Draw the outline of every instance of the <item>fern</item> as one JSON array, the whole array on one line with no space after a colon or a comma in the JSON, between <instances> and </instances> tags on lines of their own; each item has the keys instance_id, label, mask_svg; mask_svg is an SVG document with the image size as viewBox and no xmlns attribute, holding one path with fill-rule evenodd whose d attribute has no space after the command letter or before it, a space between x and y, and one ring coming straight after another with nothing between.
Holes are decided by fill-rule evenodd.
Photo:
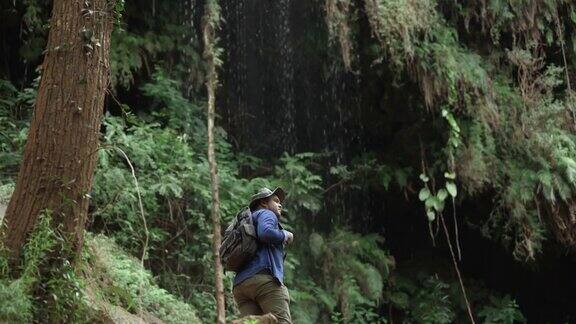
<instances>
[{"instance_id":1,"label":"fern","mask_svg":"<svg viewBox=\"0 0 576 324\"><path fill-rule=\"evenodd\" d=\"M489 324L504 323L502 324L525 323L526 320L520 311L516 302L510 298L511 297L507 295L502 298L498 298L494 296L490 296L490 303L478 311L478 316L483 319L483 323Z\"/></svg>"}]
</instances>

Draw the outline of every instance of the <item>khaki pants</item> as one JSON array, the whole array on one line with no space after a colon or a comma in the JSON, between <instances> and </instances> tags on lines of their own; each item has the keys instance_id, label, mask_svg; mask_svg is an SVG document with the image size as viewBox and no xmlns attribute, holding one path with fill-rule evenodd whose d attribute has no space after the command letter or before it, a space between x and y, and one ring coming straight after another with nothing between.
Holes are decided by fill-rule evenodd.
<instances>
[{"instance_id":1,"label":"khaki pants","mask_svg":"<svg viewBox=\"0 0 576 324\"><path fill-rule=\"evenodd\" d=\"M234 297L242 316L255 315L260 315L268 313L272 313L278 319L279 323L292 323L289 307L289 297L288 290L285 285L280 285L275 278L268 274L257 274L252 277L247 279L233 288L233 293Z\"/></svg>"}]
</instances>

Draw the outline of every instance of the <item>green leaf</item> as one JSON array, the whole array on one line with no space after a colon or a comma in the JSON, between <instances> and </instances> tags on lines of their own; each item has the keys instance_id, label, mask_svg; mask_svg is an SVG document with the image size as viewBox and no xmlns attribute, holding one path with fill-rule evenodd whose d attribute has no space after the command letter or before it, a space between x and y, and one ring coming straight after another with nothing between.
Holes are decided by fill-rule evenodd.
<instances>
[{"instance_id":1,"label":"green leaf","mask_svg":"<svg viewBox=\"0 0 576 324\"><path fill-rule=\"evenodd\" d=\"M450 114L446 116L446 118L452 129L453 130L457 133L460 133L460 129L459 126L456 121L454 117Z\"/></svg>"},{"instance_id":2,"label":"green leaf","mask_svg":"<svg viewBox=\"0 0 576 324\"><path fill-rule=\"evenodd\" d=\"M445 178L454 180L456 177L456 176L455 172L449 172L451 173L445 172L444 175Z\"/></svg>"},{"instance_id":3,"label":"green leaf","mask_svg":"<svg viewBox=\"0 0 576 324\"><path fill-rule=\"evenodd\" d=\"M397 183L400 188L404 188L407 184L410 171L408 170L410 169L398 169L400 170L396 170L394 173L396 180Z\"/></svg>"},{"instance_id":4,"label":"green leaf","mask_svg":"<svg viewBox=\"0 0 576 324\"><path fill-rule=\"evenodd\" d=\"M422 181L426 183L427 181L428 183L429 179L426 175L427 174L421 173L423 174L419 174L421 175L419 176Z\"/></svg>"},{"instance_id":5,"label":"green leaf","mask_svg":"<svg viewBox=\"0 0 576 324\"><path fill-rule=\"evenodd\" d=\"M444 189L440 189L437 194L437 196L436 194L437 198L441 201L444 201L448 195L448 192Z\"/></svg>"},{"instance_id":6,"label":"green leaf","mask_svg":"<svg viewBox=\"0 0 576 324\"><path fill-rule=\"evenodd\" d=\"M549 45L553 43L554 37L553 32L550 30L549 29L546 33L546 40Z\"/></svg>"},{"instance_id":7,"label":"green leaf","mask_svg":"<svg viewBox=\"0 0 576 324\"><path fill-rule=\"evenodd\" d=\"M434 201L436 200L435 196L430 196L430 197L426 199L425 204L426 209L429 209L433 207L434 205Z\"/></svg>"},{"instance_id":8,"label":"green leaf","mask_svg":"<svg viewBox=\"0 0 576 324\"><path fill-rule=\"evenodd\" d=\"M426 214L427 214L428 220L431 222L435 220L435 214L433 210L428 210Z\"/></svg>"},{"instance_id":9,"label":"green leaf","mask_svg":"<svg viewBox=\"0 0 576 324\"><path fill-rule=\"evenodd\" d=\"M430 197L430 193L429 189L425 187L426 188L422 188L419 193L419 199L420 201L424 201Z\"/></svg>"},{"instance_id":10,"label":"green leaf","mask_svg":"<svg viewBox=\"0 0 576 324\"><path fill-rule=\"evenodd\" d=\"M401 309L405 309L408 308L409 304L409 298L407 294L403 292L395 292L390 295L390 301L397 307Z\"/></svg>"},{"instance_id":11,"label":"green leaf","mask_svg":"<svg viewBox=\"0 0 576 324\"><path fill-rule=\"evenodd\" d=\"M447 182L446 184L446 188L448 192L452 197L456 197L457 195L457 189L456 185L452 182Z\"/></svg>"},{"instance_id":12,"label":"green leaf","mask_svg":"<svg viewBox=\"0 0 576 324\"><path fill-rule=\"evenodd\" d=\"M433 201L433 205L434 209L438 212L442 212L444 208L444 201L441 200L435 197L434 197Z\"/></svg>"}]
</instances>

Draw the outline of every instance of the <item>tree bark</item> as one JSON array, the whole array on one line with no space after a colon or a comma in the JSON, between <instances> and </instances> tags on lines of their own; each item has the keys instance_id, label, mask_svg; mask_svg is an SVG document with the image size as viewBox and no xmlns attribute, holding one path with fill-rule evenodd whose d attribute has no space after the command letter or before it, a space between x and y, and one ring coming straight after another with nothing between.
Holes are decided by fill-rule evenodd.
<instances>
[{"instance_id":1,"label":"tree bark","mask_svg":"<svg viewBox=\"0 0 576 324\"><path fill-rule=\"evenodd\" d=\"M47 210L53 218L53 224L65 233L73 250L78 254L83 242L83 235L97 154L104 99L109 77L109 57L110 37L114 19L114 0L54 0L48 43L42 67L42 74L32 120L15 189L7 209L5 218L6 230L3 239L13 261L17 261L28 235L35 225L40 214Z\"/></svg>"},{"instance_id":2,"label":"tree bark","mask_svg":"<svg viewBox=\"0 0 576 324\"><path fill-rule=\"evenodd\" d=\"M214 147L214 130L215 108L215 89L218 83L216 70L215 43L215 29L219 22L219 9L217 0L207 0L205 7L205 12L203 24L204 56L208 64L207 77L206 81L208 100L207 128L208 146L208 158L210 170L212 193L212 212L211 210L213 225L213 248L215 271L215 294L217 310L216 323L225 323L225 299L223 283L223 271L220 257L219 248L221 244L220 212L219 193L219 180L217 172L217 165Z\"/></svg>"}]
</instances>

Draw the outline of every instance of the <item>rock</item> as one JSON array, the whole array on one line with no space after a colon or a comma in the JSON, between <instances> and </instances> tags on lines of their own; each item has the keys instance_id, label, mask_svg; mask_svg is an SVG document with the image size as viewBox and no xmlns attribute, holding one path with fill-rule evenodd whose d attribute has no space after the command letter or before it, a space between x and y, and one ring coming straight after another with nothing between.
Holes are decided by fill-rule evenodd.
<instances>
[{"instance_id":1,"label":"rock","mask_svg":"<svg viewBox=\"0 0 576 324\"><path fill-rule=\"evenodd\" d=\"M147 312L143 312L139 313L139 315L144 321L145 323L152 324L164 324L164 322L152 314Z\"/></svg>"},{"instance_id":2,"label":"rock","mask_svg":"<svg viewBox=\"0 0 576 324\"><path fill-rule=\"evenodd\" d=\"M138 316L130 313L124 309L120 307L113 305L108 305L106 308L106 312L112 321L112 323L139 324L144 324L148 323L145 320Z\"/></svg>"},{"instance_id":3,"label":"rock","mask_svg":"<svg viewBox=\"0 0 576 324\"><path fill-rule=\"evenodd\" d=\"M234 324L245 324L249 323L268 324L273 324L278 323L277 319L273 314L269 313L268 314L262 315L261 316L255 315L247 316L240 319L235 320L230 323Z\"/></svg>"}]
</instances>

